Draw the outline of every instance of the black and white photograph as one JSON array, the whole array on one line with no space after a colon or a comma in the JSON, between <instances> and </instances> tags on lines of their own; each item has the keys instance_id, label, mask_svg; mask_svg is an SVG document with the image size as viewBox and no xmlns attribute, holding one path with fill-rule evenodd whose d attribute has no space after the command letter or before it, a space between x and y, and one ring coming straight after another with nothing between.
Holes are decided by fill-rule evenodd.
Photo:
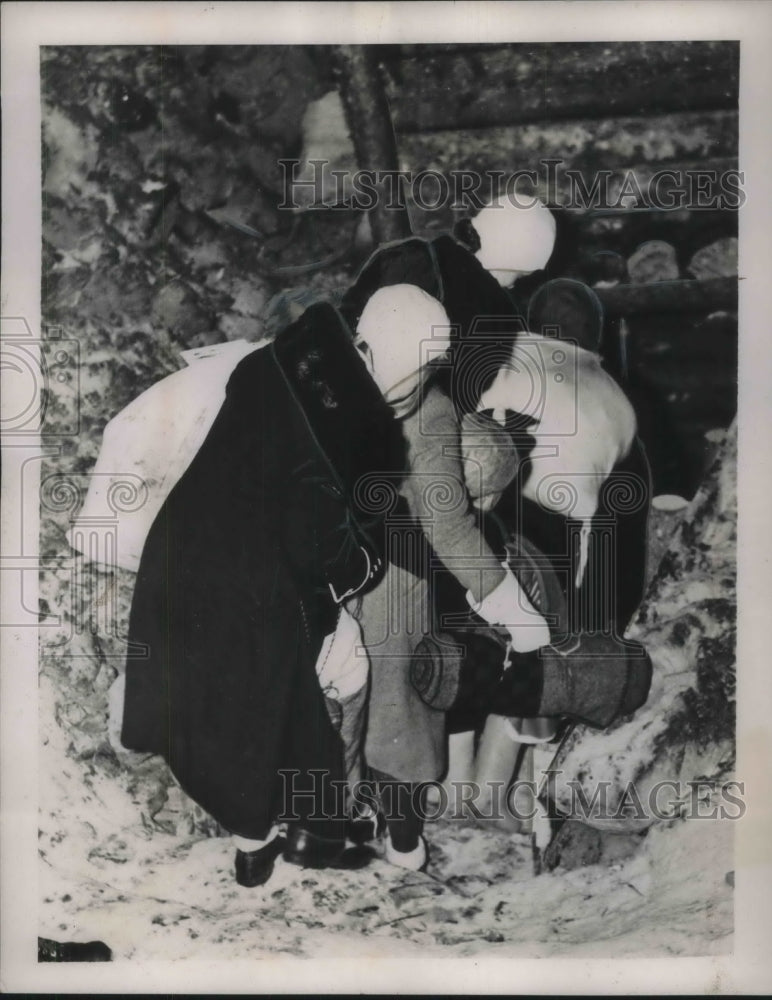
<instances>
[{"instance_id":1,"label":"black and white photograph","mask_svg":"<svg viewBox=\"0 0 772 1000\"><path fill-rule=\"evenodd\" d=\"M769 3L4 4L3 15L3 766L3 989L247 991L384 992L767 992L771 962L760 946L769 931L771 709L766 630L769 355L768 118L772 81L762 52L772 19Z\"/></svg>"}]
</instances>

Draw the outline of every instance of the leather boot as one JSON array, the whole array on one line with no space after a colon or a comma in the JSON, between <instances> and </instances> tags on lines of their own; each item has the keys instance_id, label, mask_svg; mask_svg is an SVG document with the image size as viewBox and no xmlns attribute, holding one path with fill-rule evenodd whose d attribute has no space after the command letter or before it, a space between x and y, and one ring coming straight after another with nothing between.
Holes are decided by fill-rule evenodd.
<instances>
[{"instance_id":1,"label":"leather boot","mask_svg":"<svg viewBox=\"0 0 772 1000\"><path fill-rule=\"evenodd\" d=\"M237 883L243 887L252 888L266 883L272 874L276 858L281 854L285 843L284 838L276 835L268 844L254 851L244 851L237 849L235 859L235 875Z\"/></svg>"},{"instance_id":2,"label":"leather boot","mask_svg":"<svg viewBox=\"0 0 772 1000\"><path fill-rule=\"evenodd\" d=\"M302 867L318 869L329 868L341 870L358 870L368 865L375 856L375 851L361 844L351 848L346 848L344 839L326 838L294 825L289 831L283 857L286 862Z\"/></svg>"}]
</instances>

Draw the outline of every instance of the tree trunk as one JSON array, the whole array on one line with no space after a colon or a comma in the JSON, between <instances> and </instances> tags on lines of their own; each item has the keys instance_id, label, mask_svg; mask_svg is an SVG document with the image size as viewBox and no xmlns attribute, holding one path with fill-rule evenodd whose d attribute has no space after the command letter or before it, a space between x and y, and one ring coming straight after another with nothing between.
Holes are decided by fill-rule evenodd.
<instances>
[{"instance_id":1,"label":"tree trunk","mask_svg":"<svg viewBox=\"0 0 772 1000\"><path fill-rule=\"evenodd\" d=\"M388 103L381 80L377 55L369 46L339 46L336 51L336 64L344 107L360 170L378 172L375 184L377 203L369 214L376 243L383 243L411 236L410 222L404 200L398 188L398 163L396 142ZM389 172L393 173L391 177L384 176Z\"/></svg>"}]
</instances>

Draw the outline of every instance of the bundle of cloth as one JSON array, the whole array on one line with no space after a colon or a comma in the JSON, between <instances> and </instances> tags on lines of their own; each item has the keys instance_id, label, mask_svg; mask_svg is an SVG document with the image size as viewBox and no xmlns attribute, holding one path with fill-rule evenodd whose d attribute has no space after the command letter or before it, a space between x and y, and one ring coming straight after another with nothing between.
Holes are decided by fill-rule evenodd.
<instances>
[{"instance_id":1,"label":"bundle of cloth","mask_svg":"<svg viewBox=\"0 0 772 1000\"><path fill-rule=\"evenodd\" d=\"M91 473L85 498L74 524L68 533L68 541L77 551L88 533L82 530L92 523L114 523L114 546L105 569L117 567L136 572L148 533L166 498L202 446L225 400L227 382L237 364L248 354L267 346L268 340L254 342L239 340L183 353L187 366L158 381L108 421L103 432L100 452ZM112 499L118 491L130 483L141 484L138 495L139 502L117 511Z\"/></svg>"}]
</instances>

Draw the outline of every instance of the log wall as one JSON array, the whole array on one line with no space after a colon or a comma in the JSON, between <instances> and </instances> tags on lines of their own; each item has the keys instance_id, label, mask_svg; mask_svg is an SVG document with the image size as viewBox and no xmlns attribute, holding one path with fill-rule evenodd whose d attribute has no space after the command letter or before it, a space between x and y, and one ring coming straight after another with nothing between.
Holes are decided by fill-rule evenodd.
<instances>
[{"instance_id":1,"label":"log wall","mask_svg":"<svg viewBox=\"0 0 772 1000\"><path fill-rule=\"evenodd\" d=\"M621 287L602 289L609 316L625 317L625 352L634 394L646 413L639 413L655 470L655 489L691 497L705 472L710 453L704 434L715 428L726 428L736 412L736 274L738 195L722 188L722 180L738 169L738 119L739 42L684 42L391 46L382 55L403 170L436 171L450 178L454 171L475 171L482 175L537 171L536 191L551 203L566 207L570 245L562 271L593 284L600 278L591 262L596 253L610 251L623 257ZM688 188L697 174L704 176L708 195L698 206L694 187L678 210L657 210L651 184L663 170L675 171ZM427 235L449 227L469 209L454 208L450 200L431 211L413 205L413 228ZM587 192L606 173L610 205L576 205L577 182L570 182L570 171L579 175ZM617 204L622 185L631 178L644 197L642 208L632 198ZM640 248L653 241L665 242L671 259L644 251L642 267ZM559 161L548 184L545 161ZM624 267L635 264L638 273L629 281ZM617 354L618 345L606 344L608 355ZM492 182L487 178L480 191L488 193ZM655 288L655 282L684 282Z\"/></svg>"}]
</instances>

